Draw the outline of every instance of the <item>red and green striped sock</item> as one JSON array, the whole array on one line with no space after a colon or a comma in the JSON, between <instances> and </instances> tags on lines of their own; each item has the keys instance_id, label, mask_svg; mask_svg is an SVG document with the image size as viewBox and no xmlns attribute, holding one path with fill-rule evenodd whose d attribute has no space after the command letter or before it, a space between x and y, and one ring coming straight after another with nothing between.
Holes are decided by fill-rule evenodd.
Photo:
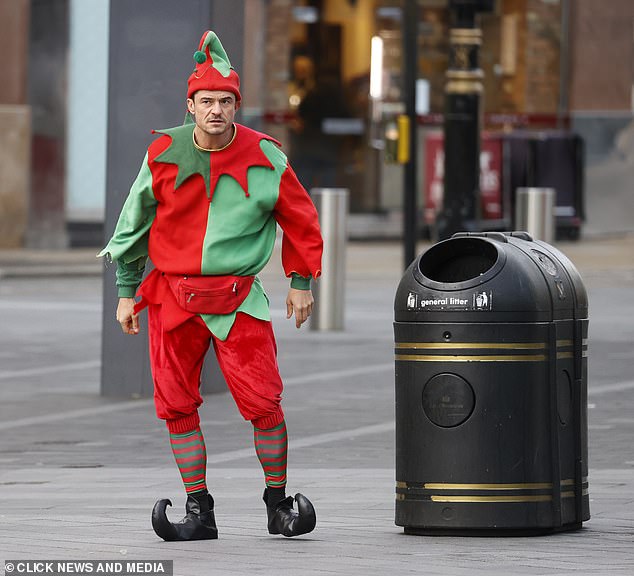
<instances>
[{"instance_id":1,"label":"red and green striped sock","mask_svg":"<svg viewBox=\"0 0 634 576\"><path fill-rule=\"evenodd\" d=\"M282 421L282 423L270 429L260 429L254 426L254 440L256 452L264 472L266 486L271 489L284 489L287 481L287 431L285 421Z\"/></svg>"},{"instance_id":2,"label":"red and green striped sock","mask_svg":"<svg viewBox=\"0 0 634 576\"><path fill-rule=\"evenodd\" d=\"M170 433L170 444L183 481L184 486L187 494L207 489L206 482L206 462L207 458L204 437L199 427L189 432L183 433Z\"/></svg>"}]
</instances>

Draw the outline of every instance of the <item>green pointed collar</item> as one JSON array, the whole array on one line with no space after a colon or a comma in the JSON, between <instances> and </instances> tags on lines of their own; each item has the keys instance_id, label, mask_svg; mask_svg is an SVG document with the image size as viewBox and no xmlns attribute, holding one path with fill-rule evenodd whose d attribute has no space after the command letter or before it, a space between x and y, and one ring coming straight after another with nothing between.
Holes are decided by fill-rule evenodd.
<instances>
[{"instance_id":1,"label":"green pointed collar","mask_svg":"<svg viewBox=\"0 0 634 576\"><path fill-rule=\"evenodd\" d=\"M226 174L235 179L244 191L249 198L247 172L250 167L259 166L274 169L273 165L262 150L259 144L262 139L270 140L280 146L279 142L269 136L255 131L239 124L235 124L237 134L232 144L225 149L213 152L206 152L196 149L193 144L193 132L195 124L191 123L173 128L152 131L167 136L171 139L170 145L154 159L155 162L175 164L178 168L177 175L174 186L175 190L192 175L199 174L204 180L207 194L211 202L214 190L220 177Z\"/></svg>"}]
</instances>

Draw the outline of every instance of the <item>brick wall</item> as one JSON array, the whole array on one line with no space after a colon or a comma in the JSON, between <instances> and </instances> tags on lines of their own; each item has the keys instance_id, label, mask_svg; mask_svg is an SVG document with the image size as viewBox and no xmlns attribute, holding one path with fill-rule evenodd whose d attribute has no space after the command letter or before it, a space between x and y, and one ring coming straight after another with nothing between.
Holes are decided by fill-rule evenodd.
<instances>
[{"instance_id":1,"label":"brick wall","mask_svg":"<svg viewBox=\"0 0 634 576\"><path fill-rule=\"evenodd\" d=\"M0 104L25 104L27 97L27 85L26 76L29 53L29 0L0 0L0 66L3 76L3 80L0 84Z\"/></svg>"},{"instance_id":2,"label":"brick wall","mask_svg":"<svg viewBox=\"0 0 634 576\"><path fill-rule=\"evenodd\" d=\"M27 76L29 52L29 0L0 0L0 68L4 77L0 88L0 248L15 248L23 245L26 232L29 202L30 180L30 146L31 142L30 123L31 113L27 101Z\"/></svg>"},{"instance_id":3,"label":"brick wall","mask_svg":"<svg viewBox=\"0 0 634 576\"><path fill-rule=\"evenodd\" d=\"M574 0L571 15L570 101L570 110L632 110L632 84L634 80L634 2L630 0L612 0L600 2L593 0Z\"/></svg>"},{"instance_id":4,"label":"brick wall","mask_svg":"<svg viewBox=\"0 0 634 576\"><path fill-rule=\"evenodd\" d=\"M559 99L559 61L561 34L561 3L557 0L503 0L498 14L483 18L484 45L482 62L486 75L486 111L504 112L556 113ZM502 29L505 20L513 20L512 32L506 39L507 45L501 41ZM495 64L509 63L509 57L513 64L512 71L504 69L495 74ZM510 57L510 52L515 53L515 58Z\"/></svg>"},{"instance_id":5,"label":"brick wall","mask_svg":"<svg viewBox=\"0 0 634 576\"><path fill-rule=\"evenodd\" d=\"M526 14L526 35L525 56L526 60L525 83L525 113L553 113L557 111L559 99L560 67L561 17L561 1L528 0Z\"/></svg>"},{"instance_id":6,"label":"brick wall","mask_svg":"<svg viewBox=\"0 0 634 576\"><path fill-rule=\"evenodd\" d=\"M288 86L291 48L290 43L290 32L292 21L293 0L271 0L267 3L264 72L265 92L264 107L265 111L286 111L288 107ZM287 131L285 125L279 124L269 124L265 126L265 131L281 141L285 140Z\"/></svg>"}]
</instances>

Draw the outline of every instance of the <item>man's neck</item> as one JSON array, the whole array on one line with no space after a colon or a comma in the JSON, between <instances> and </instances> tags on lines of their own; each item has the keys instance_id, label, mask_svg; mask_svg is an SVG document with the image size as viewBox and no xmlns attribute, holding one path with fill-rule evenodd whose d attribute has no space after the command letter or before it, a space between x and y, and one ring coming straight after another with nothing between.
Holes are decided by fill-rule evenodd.
<instances>
[{"instance_id":1,"label":"man's neck","mask_svg":"<svg viewBox=\"0 0 634 576\"><path fill-rule=\"evenodd\" d=\"M236 129L234 124L232 124L231 129L217 136L208 134L203 131L197 126L195 126L193 134L194 142L197 147L206 151L218 151L227 147L234 140Z\"/></svg>"}]
</instances>

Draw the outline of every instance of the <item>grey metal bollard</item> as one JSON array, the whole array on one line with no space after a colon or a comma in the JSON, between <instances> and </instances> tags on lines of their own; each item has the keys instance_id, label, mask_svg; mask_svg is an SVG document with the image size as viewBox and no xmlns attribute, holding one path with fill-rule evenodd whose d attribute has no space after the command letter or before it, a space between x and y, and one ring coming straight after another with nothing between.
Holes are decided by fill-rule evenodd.
<instances>
[{"instance_id":1,"label":"grey metal bollard","mask_svg":"<svg viewBox=\"0 0 634 576\"><path fill-rule=\"evenodd\" d=\"M311 190L311 195L317 209L324 245L322 264L322 275L314 285L315 306L311 317L310 330L344 330L345 272L345 256L347 237L347 220L349 193L348 189L338 188L316 188Z\"/></svg>"},{"instance_id":2,"label":"grey metal bollard","mask_svg":"<svg viewBox=\"0 0 634 576\"><path fill-rule=\"evenodd\" d=\"M556 193L553 188L546 188L530 187L528 188L518 188L516 198L515 225L515 229L527 231L534 239L543 241L547 243L553 243L555 239L555 213Z\"/></svg>"}]
</instances>

